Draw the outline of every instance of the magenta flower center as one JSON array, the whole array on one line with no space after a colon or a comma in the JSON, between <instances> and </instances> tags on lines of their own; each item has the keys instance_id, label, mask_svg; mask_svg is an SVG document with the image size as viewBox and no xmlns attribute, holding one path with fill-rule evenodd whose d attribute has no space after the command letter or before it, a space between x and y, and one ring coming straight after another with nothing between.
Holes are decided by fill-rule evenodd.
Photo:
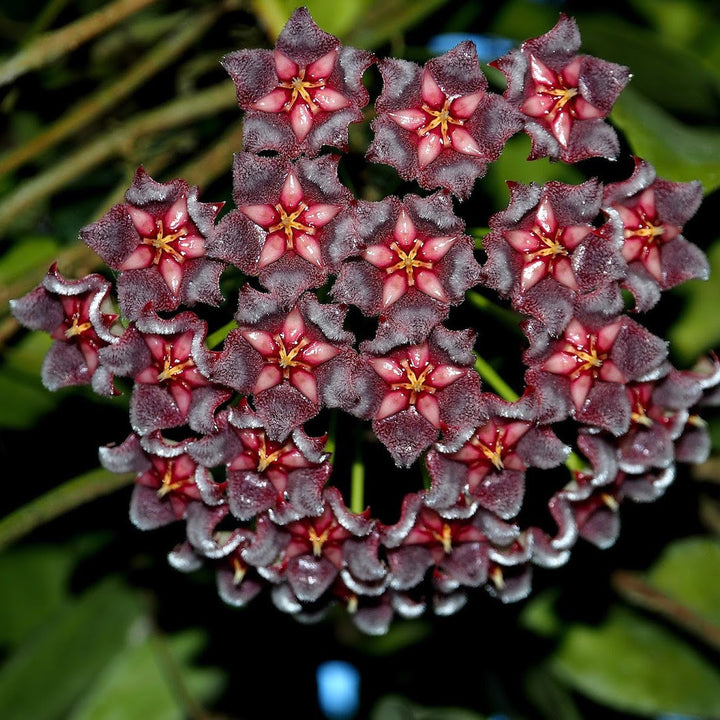
<instances>
[{"instance_id":1,"label":"magenta flower center","mask_svg":"<svg viewBox=\"0 0 720 720\"><path fill-rule=\"evenodd\" d=\"M288 82L280 82L279 87L284 88L290 91L290 96L283 108L284 111L289 112L300 97L306 103L312 113L315 114L320 110L319 106L314 102L308 90L318 88L324 88L326 81L323 77L315 81L305 79L306 70L304 68L299 71L298 75L294 77Z\"/></svg>"},{"instance_id":2,"label":"magenta flower center","mask_svg":"<svg viewBox=\"0 0 720 720\"><path fill-rule=\"evenodd\" d=\"M285 344L282 334L277 334L274 338L278 351L276 356L267 358L268 362L277 364L282 370L284 379L289 379L290 375L291 369L299 367L305 370L311 370L311 366L297 357L310 342L306 337L299 338L294 345L288 349Z\"/></svg>"},{"instance_id":3,"label":"magenta flower center","mask_svg":"<svg viewBox=\"0 0 720 720\"><path fill-rule=\"evenodd\" d=\"M157 219L155 222L157 230L155 237L143 237L142 243L151 246L154 250L153 264L158 265L164 253L166 253L174 259L177 263L182 264L185 260L184 253L173 245L180 239L188 236L188 229L184 226L177 231L166 234L164 228L163 219Z\"/></svg>"},{"instance_id":4,"label":"magenta flower center","mask_svg":"<svg viewBox=\"0 0 720 720\"><path fill-rule=\"evenodd\" d=\"M640 206L634 209L639 221L635 227L626 227L624 231L624 236L626 240L632 240L641 244L640 254L643 260L647 258L654 245L662 243L666 229L662 222L657 222L656 218L650 218Z\"/></svg>"},{"instance_id":5,"label":"magenta flower center","mask_svg":"<svg viewBox=\"0 0 720 720\"><path fill-rule=\"evenodd\" d=\"M414 286L415 282L414 272L416 268L420 268L433 269L433 263L418 259L417 255L421 250L423 246L423 242L416 238L413 247L406 253L397 242L393 242L390 247L396 254L399 260L393 265L385 269L387 274L404 271L406 273L407 283L410 286Z\"/></svg>"},{"instance_id":6,"label":"magenta flower center","mask_svg":"<svg viewBox=\"0 0 720 720\"><path fill-rule=\"evenodd\" d=\"M428 362L420 373L416 375L416 369L411 366L408 359L404 359L400 361L400 365L404 370L407 381L390 384L393 390L403 389L410 392L408 402L411 405L415 405L419 394L424 393L434 394L437 388L427 382L427 376L436 368Z\"/></svg>"},{"instance_id":7,"label":"magenta flower center","mask_svg":"<svg viewBox=\"0 0 720 720\"><path fill-rule=\"evenodd\" d=\"M590 374L593 378L597 378L600 369L609 355L605 352L600 352L597 346L598 341L597 336L593 334L589 334L585 345L566 343L562 351L574 357L576 363L576 367L570 374L570 378L575 379L579 377L583 374Z\"/></svg>"},{"instance_id":8,"label":"magenta flower center","mask_svg":"<svg viewBox=\"0 0 720 720\"><path fill-rule=\"evenodd\" d=\"M441 109L435 109L424 103L420 108L431 118L429 122L416 130L417 134L422 137L434 130L439 130L442 140L442 145L447 145L450 139L448 135L448 124L459 125L464 125L464 120L454 118L450 113L451 98L446 98Z\"/></svg>"}]
</instances>

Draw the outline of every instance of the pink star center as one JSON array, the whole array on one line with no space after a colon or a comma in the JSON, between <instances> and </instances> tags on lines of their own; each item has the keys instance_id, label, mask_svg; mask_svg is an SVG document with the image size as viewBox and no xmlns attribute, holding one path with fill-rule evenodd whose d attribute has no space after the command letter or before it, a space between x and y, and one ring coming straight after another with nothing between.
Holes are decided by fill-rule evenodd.
<instances>
[{"instance_id":1,"label":"pink star center","mask_svg":"<svg viewBox=\"0 0 720 720\"><path fill-rule=\"evenodd\" d=\"M442 138L442 144L447 146L450 141L448 134L448 124L463 126L464 120L454 118L450 113L450 106L453 101L453 98L446 98L441 109L436 109L432 108L427 104L422 104L421 109L432 118L427 124L421 127L416 130L417 134L422 137L438 127Z\"/></svg>"},{"instance_id":2,"label":"pink star center","mask_svg":"<svg viewBox=\"0 0 720 720\"><path fill-rule=\"evenodd\" d=\"M308 90L318 88L324 88L326 81L323 77L315 81L305 80L306 69L302 68L297 75L287 82L280 82L279 87L286 89L290 91L290 97L283 107L284 111L289 112L300 97L306 103L312 113L315 114L320 110L319 106L314 102Z\"/></svg>"},{"instance_id":3,"label":"pink star center","mask_svg":"<svg viewBox=\"0 0 720 720\"><path fill-rule=\"evenodd\" d=\"M403 359L399 362L405 372L407 382L392 383L390 387L394 390L398 390L402 389L411 391L407 402L411 405L415 405L419 393L425 393L434 394L437 388L426 382L428 375L435 369L434 365L428 363L419 375L416 372L411 366L407 359Z\"/></svg>"},{"instance_id":4,"label":"pink star center","mask_svg":"<svg viewBox=\"0 0 720 720\"><path fill-rule=\"evenodd\" d=\"M313 227L301 223L298 219L309 207L301 201L296 210L290 213L280 204L276 204L275 209L280 217L279 222L268 228L268 233L271 233L280 231L284 232L286 241L286 250L294 250L295 232L304 233L310 235L314 235L317 230Z\"/></svg>"},{"instance_id":5,"label":"pink star center","mask_svg":"<svg viewBox=\"0 0 720 720\"><path fill-rule=\"evenodd\" d=\"M399 260L393 265L386 268L387 275L400 271L406 272L407 282L408 286L414 286L415 282L414 272L416 268L421 268L432 269L434 265L430 262L424 261L417 259L418 252L423 248L423 241L416 239L412 248L406 253L397 242L393 242L390 247L396 254Z\"/></svg>"},{"instance_id":6,"label":"pink star center","mask_svg":"<svg viewBox=\"0 0 720 720\"><path fill-rule=\"evenodd\" d=\"M155 221L157 231L155 237L142 237L142 243L153 247L155 251L153 261L153 265L158 265L164 253L172 257L177 263L182 264L185 260L183 253L173 246L176 241L188 235L187 228L183 226L175 233L165 234L163 222L160 218Z\"/></svg>"},{"instance_id":7,"label":"pink star center","mask_svg":"<svg viewBox=\"0 0 720 720\"><path fill-rule=\"evenodd\" d=\"M608 354L604 352L599 352L597 345L597 337L591 333L587 339L587 345L584 346L566 343L562 351L575 358L576 367L570 374L570 379L577 379L583 374L590 374L593 378L597 378L600 369L607 358Z\"/></svg>"}]
</instances>

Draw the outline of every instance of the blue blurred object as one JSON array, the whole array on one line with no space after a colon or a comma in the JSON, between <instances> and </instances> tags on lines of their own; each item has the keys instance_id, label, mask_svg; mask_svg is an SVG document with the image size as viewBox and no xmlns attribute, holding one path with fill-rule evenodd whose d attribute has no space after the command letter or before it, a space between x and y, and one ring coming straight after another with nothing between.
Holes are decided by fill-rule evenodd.
<instances>
[{"instance_id":1,"label":"blue blurred object","mask_svg":"<svg viewBox=\"0 0 720 720\"><path fill-rule=\"evenodd\" d=\"M445 33L437 35L431 38L428 44L428 48L432 53L439 54L449 51L462 41L469 40L475 44L480 62L487 62L499 58L511 50L515 45L514 41L500 36L462 33L456 33Z\"/></svg>"},{"instance_id":2,"label":"blue blurred object","mask_svg":"<svg viewBox=\"0 0 720 720\"><path fill-rule=\"evenodd\" d=\"M316 674L319 704L322 711L329 720L349 720L355 716L359 707L359 698L360 676L356 668L349 663L335 660L322 663L318 668Z\"/></svg>"}]
</instances>

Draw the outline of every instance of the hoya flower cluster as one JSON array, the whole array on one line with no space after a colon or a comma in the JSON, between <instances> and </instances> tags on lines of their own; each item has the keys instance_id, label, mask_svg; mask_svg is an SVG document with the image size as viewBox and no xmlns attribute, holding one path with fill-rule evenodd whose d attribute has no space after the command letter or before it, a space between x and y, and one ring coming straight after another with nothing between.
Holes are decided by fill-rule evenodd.
<instances>
[{"instance_id":1,"label":"hoya flower cluster","mask_svg":"<svg viewBox=\"0 0 720 720\"><path fill-rule=\"evenodd\" d=\"M340 603L364 632L383 633L395 617L453 613L465 603L468 589L482 587L507 603L530 592L532 566L555 567L566 562L578 536L605 548L616 540L621 502L654 500L673 478L676 462L699 462L708 454L708 440L697 412L720 380L720 368L712 361L693 372L672 368L667 346L636 319L659 301L662 292L688 279L708 277L707 259L681 233L701 202L701 186L658 179L651 165L638 158L628 179L606 185L596 178L575 186L552 181L541 187L510 182L510 205L493 215L480 253L456 210L514 134L527 132L534 157L573 162L592 157L616 159L620 143L606 116L630 76L627 69L580 53L577 24L564 14L554 28L493 63L508 77L504 96L491 92L470 41L421 66L342 46L301 8L293 14L272 50L241 50L223 58L244 114L244 148L234 156L234 206L219 218L223 203L202 202L186 181L156 182L140 167L123 201L80 234L112 271L70 281L53 266L39 288L13 303L13 313L26 327L49 332L55 340L42 368L49 389L88 383L100 394L113 395L117 385L131 386L129 437L100 449L100 462L112 471L137 473L130 518L144 531L182 520L170 563L183 571L211 565L223 600L240 606L266 590L279 609L311 621ZM327 436L309 433L308 423L346 412L397 466L417 475L417 490L405 496L390 524L372 515L373 497L350 510L345 479L336 477ZM475 363L484 350L474 327L451 329L450 312L478 289L523 315L525 386L519 398L501 397L482 381ZM417 180L418 194L361 200L338 179L339 152L347 150L348 124L361 121L369 98L362 76L376 63L384 85L376 103L367 161L391 165L404 180ZM519 521L530 469L555 477L545 517ZM234 320L219 342L210 347L204 309L230 305ZM236 300L223 297L219 279L227 271L244 279ZM356 440L338 434L330 439L335 450ZM371 324L372 332L353 327L353 317Z\"/></svg>"}]
</instances>

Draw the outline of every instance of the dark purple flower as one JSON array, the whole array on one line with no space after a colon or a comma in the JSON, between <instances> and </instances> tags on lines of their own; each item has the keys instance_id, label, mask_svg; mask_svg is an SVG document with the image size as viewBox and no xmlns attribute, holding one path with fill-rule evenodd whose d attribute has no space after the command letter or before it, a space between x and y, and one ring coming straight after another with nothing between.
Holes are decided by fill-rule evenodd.
<instances>
[{"instance_id":1,"label":"dark purple flower","mask_svg":"<svg viewBox=\"0 0 720 720\"><path fill-rule=\"evenodd\" d=\"M532 140L531 160L547 156L570 163L595 156L615 158L620 150L616 132L604 121L620 93L630 79L628 68L587 55L577 55L582 40L575 20L562 14L560 20L550 31L539 37L523 42L521 46L491 64L503 72L507 78L507 87L504 97L526 116L525 130Z\"/></svg>"},{"instance_id":2,"label":"dark purple flower","mask_svg":"<svg viewBox=\"0 0 720 720\"><path fill-rule=\"evenodd\" d=\"M353 411L361 417L372 419L373 431L388 449L398 466L409 466L441 435L446 444L461 443L470 436L483 414L480 401L480 379L473 367L474 357L472 351L473 333L453 331L437 326L426 343L400 346L382 355L372 354L366 350L360 357L361 365L356 372L356 384L359 400Z\"/></svg>"},{"instance_id":3,"label":"dark purple flower","mask_svg":"<svg viewBox=\"0 0 720 720\"><path fill-rule=\"evenodd\" d=\"M182 304L193 305L201 302L217 306L222 300L218 285L225 264L205 257L205 240L212 231L215 219L224 203L203 203L198 200L198 189L179 179L166 183L155 182L141 166L137 171L123 203L115 206L99 220L83 229L79 234L87 245L98 254L109 267L120 272L117 282L118 298L123 315L135 320L150 303L155 311L174 311Z\"/></svg>"},{"instance_id":4,"label":"dark purple flower","mask_svg":"<svg viewBox=\"0 0 720 720\"><path fill-rule=\"evenodd\" d=\"M40 285L22 298L10 301L11 312L24 327L49 333L54 340L43 362L41 374L43 383L50 391L69 386L92 384L93 391L103 395L115 394L112 373L100 363L98 353L100 349L117 342L122 328L110 296L110 283L98 274L92 274L77 280L69 280L59 273L54 263Z\"/></svg>"},{"instance_id":5,"label":"dark purple flower","mask_svg":"<svg viewBox=\"0 0 720 720\"><path fill-rule=\"evenodd\" d=\"M526 361L531 368L528 374L528 385L540 385L539 395L543 394L542 384L549 383L556 388L560 396L570 400L569 411L577 421L604 429L618 436L626 432L630 424L632 409L630 399L622 389L629 381L653 379L667 371L665 360L667 353L666 343L626 316L622 316L612 321L597 325L573 317L560 339L552 341L543 331L531 333L531 346L525 354Z\"/></svg>"},{"instance_id":6,"label":"dark purple flower","mask_svg":"<svg viewBox=\"0 0 720 720\"><path fill-rule=\"evenodd\" d=\"M506 140L521 129L521 117L498 96L487 92L487 81L481 70L474 44L468 40L443 55L428 61L423 68L409 61L393 59L382 61L379 65L384 81L383 91L376 102L377 117L372 124L374 138L368 150L368 159L373 162L389 164L406 180L415 179L424 189L446 188L461 199L469 196L477 179L485 174L488 162L498 159Z\"/></svg>"},{"instance_id":7,"label":"dark purple flower","mask_svg":"<svg viewBox=\"0 0 720 720\"><path fill-rule=\"evenodd\" d=\"M322 406L337 407L351 403L352 390L350 380L355 354L350 345L355 337L342 328L345 312L338 305L321 305L313 295L304 294L289 312L283 311L274 297L245 287L241 293L237 319L239 327L228 335L222 355L214 364L212 378L252 397L257 413L269 437L282 442L292 431L317 414Z\"/></svg>"},{"instance_id":8,"label":"dark purple flower","mask_svg":"<svg viewBox=\"0 0 720 720\"><path fill-rule=\"evenodd\" d=\"M657 178L654 168L644 160L635 157L635 170L628 180L607 185L603 197L603 206L608 215L618 212L624 236L622 252L629 266L629 275L624 285L634 294L638 310L647 312L659 299L661 292L693 278L708 279L709 267L705 254L682 236L683 225L694 216L702 200L702 188L699 182L672 182Z\"/></svg>"},{"instance_id":9,"label":"dark purple flower","mask_svg":"<svg viewBox=\"0 0 720 720\"><path fill-rule=\"evenodd\" d=\"M214 414L217 407L231 396L231 391L210 381L207 368L212 353L204 347L207 325L191 312L184 312L171 319L164 319L151 315L145 315L130 326L116 344L100 352L100 360L116 375L132 378L134 382L130 405L130 417L133 428L140 436L154 431L189 424L191 428L201 433L212 432L215 427Z\"/></svg>"},{"instance_id":10,"label":"dark purple flower","mask_svg":"<svg viewBox=\"0 0 720 720\"><path fill-rule=\"evenodd\" d=\"M322 285L341 259L355 248L353 224L350 209L353 195L337 181L338 156L326 155L312 160L304 157L292 162L282 157L266 157L244 152L235 155L234 174L234 198L238 209L225 216L207 243L208 254L234 264L245 274L259 276L260 282L273 293L284 306L290 306L304 290Z\"/></svg>"},{"instance_id":11,"label":"dark purple flower","mask_svg":"<svg viewBox=\"0 0 720 720\"><path fill-rule=\"evenodd\" d=\"M337 38L319 29L304 6L295 11L278 37L275 50L243 50L227 54L221 62L235 83L239 107L246 111L244 122L244 148L251 152L274 150L285 155L317 155L324 145L347 148L347 125L363 120L361 109L367 104L369 96L362 83L363 73L374 61L374 56L368 52L342 46Z\"/></svg>"},{"instance_id":12,"label":"dark purple flower","mask_svg":"<svg viewBox=\"0 0 720 720\"><path fill-rule=\"evenodd\" d=\"M190 452L197 461L209 467L225 465L228 504L235 517L247 521L269 509L273 521L283 524L287 521L319 514L322 510L322 491L331 473L331 467L324 449L326 437L308 437L299 427L283 442L276 442L267 437L260 421L246 401L242 400L239 406L217 416L218 432L200 439L191 446Z\"/></svg>"},{"instance_id":13,"label":"dark purple flower","mask_svg":"<svg viewBox=\"0 0 720 720\"><path fill-rule=\"evenodd\" d=\"M432 574L433 584L444 593L450 592L461 586L478 587L487 580L488 548L488 538L471 516L459 518L446 517L425 505L422 494L406 495L398 524L381 528L383 543L386 549L391 572L390 586L396 590L408 590L420 584L429 569L433 567Z\"/></svg>"},{"instance_id":14,"label":"dark purple flower","mask_svg":"<svg viewBox=\"0 0 720 720\"><path fill-rule=\"evenodd\" d=\"M479 267L473 256L474 245L472 239L464 234L463 222L454 214L450 196L446 193L437 193L425 198L410 194L401 201L393 195L380 202L360 202L355 210L358 239L362 248L359 259L344 262L331 294L337 302L357 305L366 315L382 316L379 335L384 341L418 343L425 340L434 326L446 318L451 305L460 303L468 289L479 281Z\"/></svg>"},{"instance_id":15,"label":"dark purple flower","mask_svg":"<svg viewBox=\"0 0 720 720\"><path fill-rule=\"evenodd\" d=\"M471 500L506 520L518 514L522 504L525 487L525 472L528 467L551 468L565 461L570 449L561 442L549 427L539 426L535 420L536 409L532 398L526 395L517 403L508 403L491 394L483 394L483 405L489 419L475 430L471 438L455 452L448 452L438 445L426 455L426 464L432 483L426 501L428 505L436 509L451 507L461 494L467 494Z\"/></svg>"},{"instance_id":16,"label":"dark purple flower","mask_svg":"<svg viewBox=\"0 0 720 720\"><path fill-rule=\"evenodd\" d=\"M576 299L581 295L586 306L592 301L599 311L607 315L620 312L623 306L618 283L626 274L626 265L620 253L622 239L619 232L597 232L592 223L600 212L602 197L602 185L594 179L577 186L552 181L543 186L509 183L511 198L508 208L490 218L491 231L483 240L483 248L489 257L483 268L483 277L486 283L511 299L517 309L542 321L551 334L560 334L570 320Z\"/></svg>"},{"instance_id":17,"label":"dark purple flower","mask_svg":"<svg viewBox=\"0 0 720 720\"><path fill-rule=\"evenodd\" d=\"M142 530L151 530L185 517L189 504L203 501L201 486L208 487L211 483L209 472L197 464L187 453L191 439L178 442L170 441L157 434L142 438L132 434L121 445L101 447L99 453L101 464L113 472L137 472L130 508L130 516L134 525ZM221 504L222 497L219 493L212 498L213 504Z\"/></svg>"}]
</instances>

